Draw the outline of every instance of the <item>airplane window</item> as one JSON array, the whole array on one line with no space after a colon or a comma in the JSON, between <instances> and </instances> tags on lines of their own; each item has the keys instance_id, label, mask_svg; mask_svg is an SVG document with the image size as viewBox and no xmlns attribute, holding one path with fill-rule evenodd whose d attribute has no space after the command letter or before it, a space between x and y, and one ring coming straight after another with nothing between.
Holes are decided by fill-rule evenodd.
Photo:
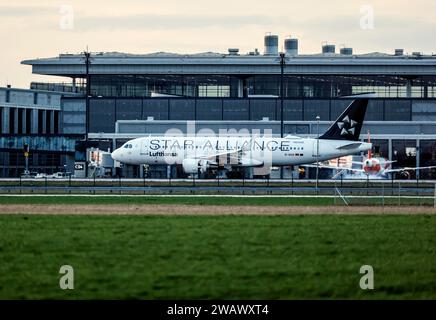
<instances>
[{"instance_id":1,"label":"airplane window","mask_svg":"<svg viewBox=\"0 0 436 320\"><path fill-rule=\"evenodd\" d=\"M125 148L129 148L129 146L127 144L123 147Z\"/></svg>"}]
</instances>

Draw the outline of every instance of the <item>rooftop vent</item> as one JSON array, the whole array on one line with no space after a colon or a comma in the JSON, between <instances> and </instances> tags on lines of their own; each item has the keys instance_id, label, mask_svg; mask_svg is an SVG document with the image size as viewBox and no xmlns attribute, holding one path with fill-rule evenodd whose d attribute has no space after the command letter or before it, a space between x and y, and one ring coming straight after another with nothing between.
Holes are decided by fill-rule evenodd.
<instances>
[{"instance_id":1,"label":"rooftop vent","mask_svg":"<svg viewBox=\"0 0 436 320\"><path fill-rule=\"evenodd\" d=\"M343 55L353 55L353 48L348 47L344 47L340 49L340 54Z\"/></svg>"},{"instance_id":2,"label":"rooftop vent","mask_svg":"<svg viewBox=\"0 0 436 320\"><path fill-rule=\"evenodd\" d=\"M264 38L264 44L265 48L264 53L266 55L278 55L278 36L270 33L267 33Z\"/></svg>"},{"instance_id":3,"label":"rooftop vent","mask_svg":"<svg viewBox=\"0 0 436 320\"><path fill-rule=\"evenodd\" d=\"M233 55L234 56L239 54L239 49L237 48L229 48L228 50L228 54L231 55Z\"/></svg>"},{"instance_id":4,"label":"rooftop vent","mask_svg":"<svg viewBox=\"0 0 436 320\"><path fill-rule=\"evenodd\" d=\"M329 44L326 42L324 44L323 42L322 49L322 53L324 54L329 53L333 53L334 55L335 51L335 45Z\"/></svg>"},{"instance_id":5,"label":"rooftop vent","mask_svg":"<svg viewBox=\"0 0 436 320\"><path fill-rule=\"evenodd\" d=\"M395 49L395 56L403 56L404 54L404 49Z\"/></svg>"},{"instance_id":6,"label":"rooftop vent","mask_svg":"<svg viewBox=\"0 0 436 320\"><path fill-rule=\"evenodd\" d=\"M298 39L290 37L289 37L285 39L284 43L285 53L288 55L294 56L298 55Z\"/></svg>"}]
</instances>

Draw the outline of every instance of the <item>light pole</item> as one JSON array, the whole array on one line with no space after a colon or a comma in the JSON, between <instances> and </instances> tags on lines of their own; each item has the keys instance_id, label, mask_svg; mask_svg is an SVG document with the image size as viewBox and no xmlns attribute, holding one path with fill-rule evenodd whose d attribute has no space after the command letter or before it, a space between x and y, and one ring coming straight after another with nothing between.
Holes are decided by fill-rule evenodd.
<instances>
[{"instance_id":1,"label":"light pole","mask_svg":"<svg viewBox=\"0 0 436 320\"><path fill-rule=\"evenodd\" d=\"M281 69L280 84L280 115L280 126L281 138L285 137L284 136L284 77L285 57L285 53L281 52L280 55L280 65ZM281 167L280 170L280 178L283 179L283 167Z\"/></svg>"},{"instance_id":2,"label":"light pole","mask_svg":"<svg viewBox=\"0 0 436 320\"><path fill-rule=\"evenodd\" d=\"M90 59L91 55L90 52L86 51L85 53L84 51L85 60L85 64L86 84L86 101L85 99L86 105L86 121L85 134L86 132L85 140L88 141L89 125L89 99L91 94L90 81L89 69L90 65Z\"/></svg>"},{"instance_id":3,"label":"light pole","mask_svg":"<svg viewBox=\"0 0 436 320\"><path fill-rule=\"evenodd\" d=\"M30 150L29 143L25 142L23 148L25 160L25 171L24 173L26 176L30 174L29 169L29 152Z\"/></svg>"},{"instance_id":4,"label":"light pole","mask_svg":"<svg viewBox=\"0 0 436 320\"><path fill-rule=\"evenodd\" d=\"M89 67L90 67L91 54L88 50L84 52L85 62L86 83L86 87L85 108L85 153L87 153L88 146L89 128L89 117L90 119L89 112L89 103L90 105L89 99L91 94L90 81ZM88 163L86 163L85 168L85 174L87 178L88 176Z\"/></svg>"},{"instance_id":5,"label":"light pole","mask_svg":"<svg viewBox=\"0 0 436 320\"><path fill-rule=\"evenodd\" d=\"M281 106L280 111L281 117L280 115L281 125L281 138L285 137L284 136L284 77L285 57L285 53L281 52L280 55L280 65L281 69L280 84L280 100Z\"/></svg>"},{"instance_id":6,"label":"light pole","mask_svg":"<svg viewBox=\"0 0 436 320\"><path fill-rule=\"evenodd\" d=\"M317 162L316 169L316 189L318 193L319 179L319 127L320 115L316 116L317 124L317 149L316 158Z\"/></svg>"}]
</instances>

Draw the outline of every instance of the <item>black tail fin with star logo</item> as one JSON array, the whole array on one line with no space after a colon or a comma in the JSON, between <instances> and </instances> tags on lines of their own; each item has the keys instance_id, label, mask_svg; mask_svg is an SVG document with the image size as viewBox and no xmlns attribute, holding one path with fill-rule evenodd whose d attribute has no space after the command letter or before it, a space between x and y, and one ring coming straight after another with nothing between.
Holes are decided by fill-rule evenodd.
<instances>
[{"instance_id":1,"label":"black tail fin with star logo","mask_svg":"<svg viewBox=\"0 0 436 320\"><path fill-rule=\"evenodd\" d=\"M363 123L368 103L368 99L357 99L352 102L338 118L335 122L319 139L343 140L358 141Z\"/></svg>"}]
</instances>

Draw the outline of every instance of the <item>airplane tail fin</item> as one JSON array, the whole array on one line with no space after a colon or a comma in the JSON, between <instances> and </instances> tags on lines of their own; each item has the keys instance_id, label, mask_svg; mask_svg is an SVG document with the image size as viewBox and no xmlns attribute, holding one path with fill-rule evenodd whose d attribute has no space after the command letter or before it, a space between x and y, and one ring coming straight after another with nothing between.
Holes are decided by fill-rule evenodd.
<instances>
[{"instance_id":1,"label":"airplane tail fin","mask_svg":"<svg viewBox=\"0 0 436 320\"><path fill-rule=\"evenodd\" d=\"M367 97L362 99L357 99L352 102L338 118L334 123L320 138L321 139L341 140L358 141L363 123L368 103Z\"/></svg>"}]
</instances>

